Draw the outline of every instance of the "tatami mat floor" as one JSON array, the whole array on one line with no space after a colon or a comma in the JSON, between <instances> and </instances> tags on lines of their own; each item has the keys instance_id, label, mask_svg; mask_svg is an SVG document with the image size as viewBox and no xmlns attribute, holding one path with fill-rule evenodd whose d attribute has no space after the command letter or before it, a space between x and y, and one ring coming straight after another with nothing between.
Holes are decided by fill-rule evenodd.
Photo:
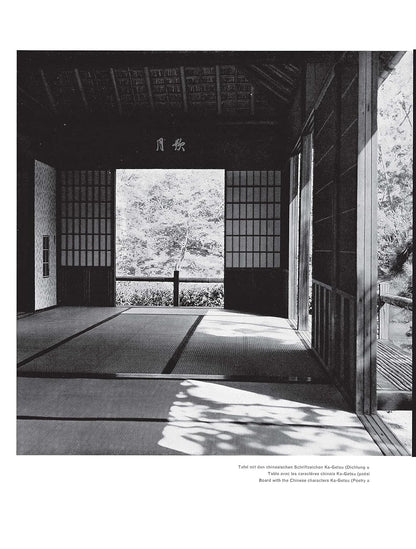
<instances>
[{"instance_id":1,"label":"tatami mat floor","mask_svg":"<svg viewBox=\"0 0 416 549\"><path fill-rule=\"evenodd\" d=\"M379 450L354 414L345 409L345 404L336 389L330 386L250 383L246 382L210 382L198 380L117 380L37 379L19 378L18 383L18 452L22 454L168 454L191 455L296 455L303 454L326 455L380 455Z\"/></svg>"},{"instance_id":2,"label":"tatami mat floor","mask_svg":"<svg viewBox=\"0 0 416 549\"><path fill-rule=\"evenodd\" d=\"M76 334L82 312L79 308L60 310L63 338L60 346L58 328L49 339L46 333L51 320L38 313L39 322L34 328L35 336L26 325L20 339L24 349L36 350L36 355L18 368L18 409L17 450L19 454L101 454L254 455L379 455L380 451L355 414L349 411L338 390L329 384L320 367L285 320L218 310L169 310L136 308L114 311L90 310L89 323L99 318L106 321L67 341L65 337ZM57 346L49 351L52 339ZM229 377L236 375L242 378L236 381ZM102 378L104 374L115 374L110 378ZM275 382L276 377L286 382ZM24 331L29 337L25 343Z\"/></svg>"},{"instance_id":3,"label":"tatami mat floor","mask_svg":"<svg viewBox=\"0 0 416 549\"><path fill-rule=\"evenodd\" d=\"M161 373L197 317L188 315L177 317L165 315L137 316L122 314L114 318L35 359L19 368L20 372L77 373L101 374L106 373Z\"/></svg>"},{"instance_id":4,"label":"tatami mat floor","mask_svg":"<svg viewBox=\"0 0 416 549\"><path fill-rule=\"evenodd\" d=\"M122 313L126 308L110 307L60 307L37 313L18 319L17 324L17 360L19 362L59 342L116 314Z\"/></svg>"},{"instance_id":5,"label":"tatami mat floor","mask_svg":"<svg viewBox=\"0 0 416 549\"><path fill-rule=\"evenodd\" d=\"M175 368L174 373L195 374L199 373L233 375L267 375L324 377L324 373L320 365L306 350L301 340L291 328L286 320L280 318L262 317L251 315L239 315L230 313L221 315L207 315L202 320L181 356Z\"/></svg>"}]
</instances>

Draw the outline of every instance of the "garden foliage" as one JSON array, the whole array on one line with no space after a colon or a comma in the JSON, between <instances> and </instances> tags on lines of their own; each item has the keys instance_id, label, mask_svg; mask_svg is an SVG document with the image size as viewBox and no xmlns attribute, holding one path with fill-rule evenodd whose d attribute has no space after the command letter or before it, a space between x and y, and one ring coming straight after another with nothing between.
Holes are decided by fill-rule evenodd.
<instances>
[{"instance_id":1,"label":"garden foliage","mask_svg":"<svg viewBox=\"0 0 416 549\"><path fill-rule=\"evenodd\" d=\"M412 221L413 201L412 197L413 179L413 96L412 73L412 52L407 52L390 75L380 87L378 98L378 246L379 279L390 280L392 293L412 297L412 258L413 244Z\"/></svg>"}]
</instances>

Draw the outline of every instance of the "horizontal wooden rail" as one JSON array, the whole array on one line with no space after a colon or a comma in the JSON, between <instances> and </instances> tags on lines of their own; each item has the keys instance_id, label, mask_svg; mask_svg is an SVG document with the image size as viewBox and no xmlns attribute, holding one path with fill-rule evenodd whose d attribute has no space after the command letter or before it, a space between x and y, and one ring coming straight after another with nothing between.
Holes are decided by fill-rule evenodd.
<instances>
[{"instance_id":1,"label":"horizontal wooden rail","mask_svg":"<svg viewBox=\"0 0 416 549\"><path fill-rule=\"evenodd\" d=\"M394 306L408 310L413 310L412 299L400 296L389 294L390 286L389 282L382 282L379 284L378 297L378 338L384 340L388 340L390 335L390 307Z\"/></svg>"},{"instance_id":2,"label":"horizontal wooden rail","mask_svg":"<svg viewBox=\"0 0 416 549\"><path fill-rule=\"evenodd\" d=\"M173 282L175 278L171 277L144 277L126 276L122 276L120 277L116 276L116 281L125 281L146 282Z\"/></svg>"},{"instance_id":3,"label":"horizontal wooden rail","mask_svg":"<svg viewBox=\"0 0 416 549\"><path fill-rule=\"evenodd\" d=\"M127 281L150 282L174 282L174 277L141 277L123 276L119 277L117 276L115 281ZM205 278L193 277L191 278L179 278L179 283L223 283L225 279L221 278L211 278L209 277Z\"/></svg>"},{"instance_id":4,"label":"horizontal wooden rail","mask_svg":"<svg viewBox=\"0 0 416 549\"><path fill-rule=\"evenodd\" d=\"M388 294L379 294L380 307L385 303L409 310L413 310L413 304L412 299L400 296Z\"/></svg>"},{"instance_id":5,"label":"horizontal wooden rail","mask_svg":"<svg viewBox=\"0 0 416 549\"><path fill-rule=\"evenodd\" d=\"M221 278L180 278L179 281L181 283L223 283L225 279Z\"/></svg>"},{"instance_id":6,"label":"horizontal wooden rail","mask_svg":"<svg viewBox=\"0 0 416 549\"><path fill-rule=\"evenodd\" d=\"M179 278L179 271L175 270L173 277L147 277L125 276L116 276L116 281L129 282L168 282L173 283L173 304L175 307L179 305L180 298L179 293L179 287L180 283L224 283L224 278L196 277Z\"/></svg>"}]
</instances>

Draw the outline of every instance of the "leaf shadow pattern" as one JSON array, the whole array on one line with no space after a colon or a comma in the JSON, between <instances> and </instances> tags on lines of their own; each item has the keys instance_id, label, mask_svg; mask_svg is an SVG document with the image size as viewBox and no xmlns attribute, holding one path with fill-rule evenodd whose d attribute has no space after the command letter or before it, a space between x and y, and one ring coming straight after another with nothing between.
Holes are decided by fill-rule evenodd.
<instances>
[{"instance_id":1,"label":"leaf shadow pattern","mask_svg":"<svg viewBox=\"0 0 416 549\"><path fill-rule=\"evenodd\" d=\"M288 391L283 386L274 387L274 394L270 394L244 390L236 384L224 383L213 383L196 380L186 380L181 383L181 389L171 407L169 413L169 421L163 430L159 445L165 448L188 455L380 455L378 449L355 415L345 410L325 407L322 402L315 404L312 392L306 391L306 397L302 399L301 390L298 399L292 396L293 388ZM290 394L285 398L285 390Z\"/></svg>"}]
</instances>

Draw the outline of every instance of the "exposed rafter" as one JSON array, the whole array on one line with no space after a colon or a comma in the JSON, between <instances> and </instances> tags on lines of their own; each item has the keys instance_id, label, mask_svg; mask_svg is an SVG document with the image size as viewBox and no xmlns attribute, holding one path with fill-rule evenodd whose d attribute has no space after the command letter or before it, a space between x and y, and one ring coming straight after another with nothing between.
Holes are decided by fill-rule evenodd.
<instances>
[{"instance_id":1,"label":"exposed rafter","mask_svg":"<svg viewBox=\"0 0 416 549\"><path fill-rule=\"evenodd\" d=\"M288 84L290 88L294 86L296 83L296 79L290 76L282 70L275 66L270 64L266 65L268 69L283 81L284 81Z\"/></svg>"},{"instance_id":2,"label":"exposed rafter","mask_svg":"<svg viewBox=\"0 0 416 549\"><path fill-rule=\"evenodd\" d=\"M42 103L35 98L28 92L23 88L21 86L17 86L17 89L18 93L22 94L35 104L37 105L50 114L50 109Z\"/></svg>"},{"instance_id":3,"label":"exposed rafter","mask_svg":"<svg viewBox=\"0 0 416 549\"><path fill-rule=\"evenodd\" d=\"M251 83L265 91L275 103L277 98L281 102L288 104L289 102L288 98L283 94L278 92L275 87L271 85L263 78L262 79L260 74L250 67L238 67L246 76Z\"/></svg>"},{"instance_id":4,"label":"exposed rafter","mask_svg":"<svg viewBox=\"0 0 416 549\"><path fill-rule=\"evenodd\" d=\"M127 67L127 71L130 87L132 98L133 103L136 104L135 98L134 87L131 75L130 69L131 68Z\"/></svg>"},{"instance_id":5,"label":"exposed rafter","mask_svg":"<svg viewBox=\"0 0 416 549\"><path fill-rule=\"evenodd\" d=\"M44 88L50 104L52 110L55 114L57 113L57 109L56 104L46 77L45 73L43 69L40 69L40 73Z\"/></svg>"},{"instance_id":6,"label":"exposed rafter","mask_svg":"<svg viewBox=\"0 0 416 549\"><path fill-rule=\"evenodd\" d=\"M75 76L77 83L78 88L84 105L85 109L88 110L88 104L84 88L82 82L80 74L78 68L74 69Z\"/></svg>"},{"instance_id":7,"label":"exposed rafter","mask_svg":"<svg viewBox=\"0 0 416 549\"><path fill-rule=\"evenodd\" d=\"M44 112L22 93L26 106L25 116L30 118L30 108L38 118L42 117L46 120L46 111L54 115L56 124L65 123L66 128L76 120L83 119L90 124L99 125L101 120L153 118L160 112L159 123L172 118L183 123L191 120L194 114L199 114L204 122L213 117L229 119L229 123L238 123L246 118L254 122L260 117L265 121L275 121L283 117L294 96L299 80L299 69L288 70L283 63L276 67L273 63L224 65L220 63L204 64L206 58L203 54L196 65L181 63L167 67L166 61L160 65L153 63L140 68L136 65L121 66L110 64L103 70L103 60L114 59L110 51L110 56L103 55L102 62L86 70L82 56L77 55L73 58L79 59L81 64L68 70L67 66L52 70L47 62L45 67L28 67L25 52L23 65L19 64L18 77L20 86L44 105ZM227 52L212 52L222 58ZM49 54L45 51L45 59L49 59ZM189 58L183 53L183 59ZM159 55L153 52L158 60Z\"/></svg>"},{"instance_id":8,"label":"exposed rafter","mask_svg":"<svg viewBox=\"0 0 416 549\"><path fill-rule=\"evenodd\" d=\"M250 68L258 74L259 78L265 81L275 90L276 94L280 96L284 101L288 101L291 93L291 89L286 86L279 81L273 76L268 73L266 67L260 67L255 65L251 65Z\"/></svg>"},{"instance_id":9,"label":"exposed rafter","mask_svg":"<svg viewBox=\"0 0 416 549\"><path fill-rule=\"evenodd\" d=\"M113 68L110 68L110 74L114 90L114 94L115 96L118 109L120 115L122 115L122 107L119 94L116 80L114 70Z\"/></svg>"},{"instance_id":10,"label":"exposed rafter","mask_svg":"<svg viewBox=\"0 0 416 549\"><path fill-rule=\"evenodd\" d=\"M253 85L251 85L250 92L250 115L253 116L255 115L255 89Z\"/></svg>"},{"instance_id":11,"label":"exposed rafter","mask_svg":"<svg viewBox=\"0 0 416 549\"><path fill-rule=\"evenodd\" d=\"M144 67L144 71L146 86L148 94L149 102L152 111L156 110L155 109L151 85L150 73L148 67Z\"/></svg>"},{"instance_id":12,"label":"exposed rafter","mask_svg":"<svg viewBox=\"0 0 416 549\"><path fill-rule=\"evenodd\" d=\"M181 66L180 69L180 74L181 84L183 103L185 113L189 112L188 111L188 106L187 95L186 86L185 71L183 66Z\"/></svg>"},{"instance_id":13,"label":"exposed rafter","mask_svg":"<svg viewBox=\"0 0 416 549\"><path fill-rule=\"evenodd\" d=\"M216 87L217 107L217 113L220 115L222 112L221 88L220 73L220 69L219 65L215 65L216 77Z\"/></svg>"}]
</instances>

